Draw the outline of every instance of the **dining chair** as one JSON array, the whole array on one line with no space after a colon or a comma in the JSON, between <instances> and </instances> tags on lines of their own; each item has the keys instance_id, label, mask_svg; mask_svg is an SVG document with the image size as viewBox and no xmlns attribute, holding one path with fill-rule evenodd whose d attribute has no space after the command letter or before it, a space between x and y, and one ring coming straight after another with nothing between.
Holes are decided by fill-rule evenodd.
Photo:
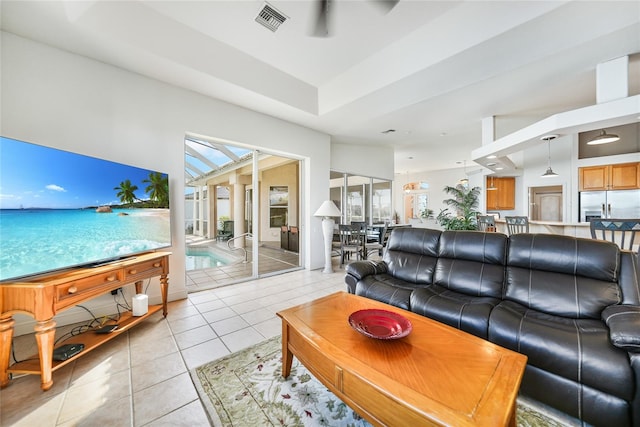
<instances>
[{"instance_id":1,"label":"dining chair","mask_svg":"<svg viewBox=\"0 0 640 427\"><path fill-rule=\"evenodd\" d=\"M478 215L477 220L478 230L486 232L495 232L496 230L495 220L495 216L491 215Z\"/></svg>"},{"instance_id":2,"label":"dining chair","mask_svg":"<svg viewBox=\"0 0 640 427\"><path fill-rule=\"evenodd\" d=\"M225 220L224 222L223 220L223 225L222 229L219 229L216 236L216 240L228 240L234 237L233 233L234 231L234 221L232 220Z\"/></svg>"},{"instance_id":3,"label":"dining chair","mask_svg":"<svg viewBox=\"0 0 640 427\"><path fill-rule=\"evenodd\" d=\"M356 260L364 258L363 254L365 249L364 243L365 233L360 224L339 224L340 244L340 266L342 267L346 259L350 259L353 254Z\"/></svg>"},{"instance_id":4,"label":"dining chair","mask_svg":"<svg viewBox=\"0 0 640 427\"><path fill-rule=\"evenodd\" d=\"M518 234L525 233L529 233L529 222L527 216L505 216L505 220L507 227L508 235Z\"/></svg>"},{"instance_id":5,"label":"dining chair","mask_svg":"<svg viewBox=\"0 0 640 427\"><path fill-rule=\"evenodd\" d=\"M640 232L640 219L590 219L590 226L591 236L593 239L606 240L616 243L622 249L638 252L638 248L634 248L634 241L637 233Z\"/></svg>"},{"instance_id":6,"label":"dining chair","mask_svg":"<svg viewBox=\"0 0 640 427\"><path fill-rule=\"evenodd\" d=\"M366 225L364 230L365 238L364 244L365 248L363 254L365 259L368 259L371 254L377 253L378 255L382 255L383 244L380 238L381 236L377 234L375 235L370 234L371 229L370 231ZM383 228L382 237L386 231L387 227Z\"/></svg>"}]
</instances>

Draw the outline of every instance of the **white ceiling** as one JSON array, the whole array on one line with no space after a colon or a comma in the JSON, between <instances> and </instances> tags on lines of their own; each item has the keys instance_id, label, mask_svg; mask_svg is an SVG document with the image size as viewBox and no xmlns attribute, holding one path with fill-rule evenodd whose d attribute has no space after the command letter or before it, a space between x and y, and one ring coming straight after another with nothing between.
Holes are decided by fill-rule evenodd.
<instances>
[{"instance_id":1,"label":"white ceiling","mask_svg":"<svg viewBox=\"0 0 640 427\"><path fill-rule=\"evenodd\" d=\"M460 162L471 160L471 151L481 147L481 120L495 115L498 138L553 114L595 104L595 68L598 63L640 51L640 1L436 1L402 0L387 14L372 1L332 0L331 38L311 37L316 1L268 1L288 18L274 34L253 20L265 2L253 0L215 1L76 1L1 1L1 26L3 30L327 133L337 142L368 145L379 144L394 146L396 173L402 173L460 167ZM640 79L631 78L631 94L640 93ZM631 74L640 69L633 59ZM395 133L381 133L394 128Z\"/></svg>"}]
</instances>

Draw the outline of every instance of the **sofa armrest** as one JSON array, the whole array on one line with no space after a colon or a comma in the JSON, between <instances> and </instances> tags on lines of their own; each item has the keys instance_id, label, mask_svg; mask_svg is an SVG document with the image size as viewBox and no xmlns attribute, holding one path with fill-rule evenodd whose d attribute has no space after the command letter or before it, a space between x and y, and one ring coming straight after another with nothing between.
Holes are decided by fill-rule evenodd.
<instances>
[{"instance_id":1,"label":"sofa armrest","mask_svg":"<svg viewBox=\"0 0 640 427\"><path fill-rule=\"evenodd\" d=\"M610 329L610 340L615 346L630 352L640 352L640 306L630 305L613 305L604 309L602 313L602 318Z\"/></svg>"},{"instance_id":2,"label":"sofa armrest","mask_svg":"<svg viewBox=\"0 0 640 427\"><path fill-rule=\"evenodd\" d=\"M384 261L370 261L357 261L350 263L346 265L346 273L354 277L358 280L370 275L382 274L387 272L387 267Z\"/></svg>"}]
</instances>

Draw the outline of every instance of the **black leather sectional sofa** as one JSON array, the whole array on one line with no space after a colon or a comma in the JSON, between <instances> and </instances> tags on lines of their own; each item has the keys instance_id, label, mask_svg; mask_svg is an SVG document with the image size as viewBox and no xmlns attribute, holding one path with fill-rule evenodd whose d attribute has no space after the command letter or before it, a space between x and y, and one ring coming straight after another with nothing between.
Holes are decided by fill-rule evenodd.
<instances>
[{"instance_id":1,"label":"black leather sectional sofa","mask_svg":"<svg viewBox=\"0 0 640 427\"><path fill-rule=\"evenodd\" d=\"M444 231L415 228L398 228L392 232L382 261L357 261L347 265L345 279L349 292L388 303L437 320L528 356L528 362L520 393L592 425L601 426L640 426L640 293L637 254L621 250L610 242L546 234L519 234L509 237L503 234L472 231Z\"/></svg>"}]
</instances>

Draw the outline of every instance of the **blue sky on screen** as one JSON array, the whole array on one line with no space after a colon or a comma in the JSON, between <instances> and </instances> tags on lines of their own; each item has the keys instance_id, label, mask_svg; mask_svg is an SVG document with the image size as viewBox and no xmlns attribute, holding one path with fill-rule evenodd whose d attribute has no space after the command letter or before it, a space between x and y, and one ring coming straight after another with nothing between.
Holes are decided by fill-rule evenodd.
<instances>
[{"instance_id":1,"label":"blue sky on screen","mask_svg":"<svg viewBox=\"0 0 640 427\"><path fill-rule=\"evenodd\" d=\"M103 205L120 204L115 187L128 178L133 185L137 185L138 189L135 193L137 197L144 200L149 198L143 191L148 186L142 180L147 179L151 171L135 167L59 150L6 138L0 136L0 209L37 208L69 209Z\"/></svg>"}]
</instances>

